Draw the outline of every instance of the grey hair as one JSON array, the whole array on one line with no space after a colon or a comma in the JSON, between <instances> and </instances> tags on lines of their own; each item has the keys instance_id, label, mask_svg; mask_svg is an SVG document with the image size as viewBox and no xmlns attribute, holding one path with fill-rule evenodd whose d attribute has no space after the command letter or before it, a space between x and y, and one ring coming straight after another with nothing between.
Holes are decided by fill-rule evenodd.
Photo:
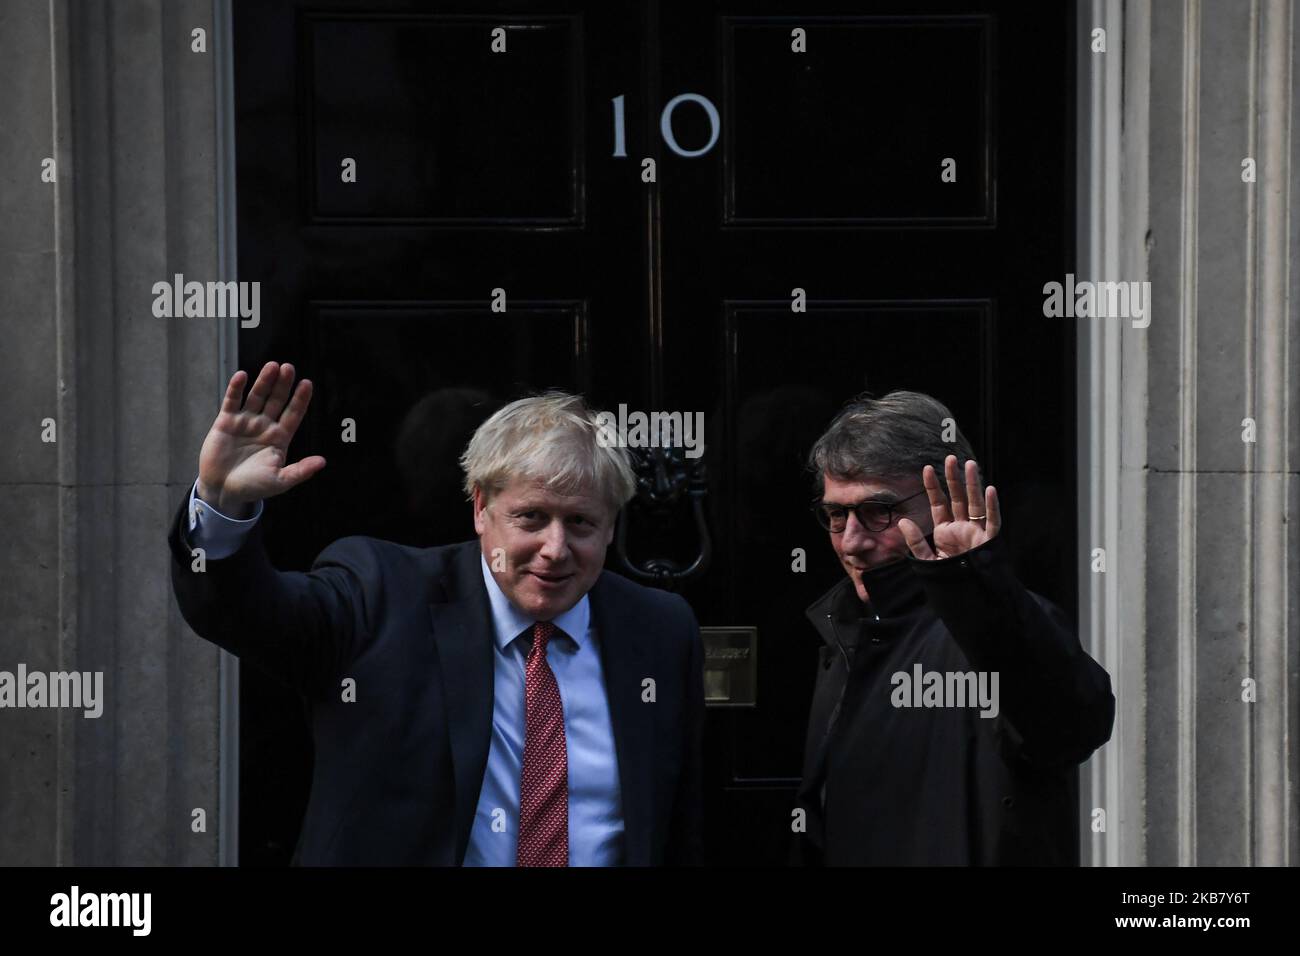
<instances>
[{"instance_id":1,"label":"grey hair","mask_svg":"<svg viewBox=\"0 0 1300 956\"><path fill-rule=\"evenodd\" d=\"M972 448L947 407L936 399L921 392L896 390L878 399L862 394L844 407L809 452L808 467L815 472L814 483L819 497L823 492L824 474L842 481L920 479L925 465L934 466L940 487L949 495L944 470L945 458L955 453L963 476L965 461L974 457ZM951 422L954 441L944 442L945 420Z\"/></svg>"},{"instance_id":2,"label":"grey hair","mask_svg":"<svg viewBox=\"0 0 1300 956\"><path fill-rule=\"evenodd\" d=\"M604 498L614 514L635 495L635 475L624 449L600 444L596 416L580 396L551 390L541 395L523 398L504 406L478 427L459 460L465 474L464 491L472 499L475 487L482 489L488 501L516 478L538 482L555 492L566 495L593 492Z\"/></svg>"}]
</instances>

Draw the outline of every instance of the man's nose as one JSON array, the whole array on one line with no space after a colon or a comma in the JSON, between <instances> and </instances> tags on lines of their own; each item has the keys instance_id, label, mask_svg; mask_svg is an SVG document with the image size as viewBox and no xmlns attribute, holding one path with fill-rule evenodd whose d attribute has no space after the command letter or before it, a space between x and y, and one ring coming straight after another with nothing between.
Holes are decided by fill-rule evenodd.
<instances>
[{"instance_id":1,"label":"man's nose","mask_svg":"<svg viewBox=\"0 0 1300 956\"><path fill-rule=\"evenodd\" d=\"M850 511L846 517L846 523L842 538L842 549L850 554L871 549L875 544L875 533L868 530L860 523L855 513Z\"/></svg>"},{"instance_id":2,"label":"man's nose","mask_svg":"<svg viewBox=\"0 0 1300 956\"><path fill-rule=\"evenodd\" d=\"M542 546L538 554L546 560L555 563L560 563L567 558L569 550L567 539L567 531L562 520L553 520L543 532Z\"/></svg>"}]
</instances>

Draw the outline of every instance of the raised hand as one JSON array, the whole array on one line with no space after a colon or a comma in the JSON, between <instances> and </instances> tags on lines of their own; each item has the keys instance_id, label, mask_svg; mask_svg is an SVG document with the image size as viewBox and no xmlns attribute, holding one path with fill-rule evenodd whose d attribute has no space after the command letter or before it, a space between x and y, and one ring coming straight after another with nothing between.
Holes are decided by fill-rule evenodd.
<instances>
[{"instance_id":1,"label":"raised hand","mask_svg":"<svg viewBox=\"0 0 1300 956\"><path fill-rule=\"evenodd\" d=\"M976 461L968 459L965 466L965 488L960 484L956 455L949 455L945 461L946 484L952 493L951 505L941 489L934 468L928 465L923 469L923 482L930 503L935 549L931 548L918 526L910 519L900 518L898 526L914 557L921 560L936 560L956 556L981 545L996 536L1000 529L1000 506L995 488L991 485L981 492Z\"/></svg>"},{"instance_id":2,"label":"raised hand","mask_svg":"<svg viewBox=\"0 0 1300 956\"><path fill-rule=\"evenodd\" d=\"M288 491L321 470L327 464L322 456L311 456L286 466L288 447L305 414L313 391L310 380L304 379L294 391L294 370L291 364L266 363L241 407L241 400L248 375L240 369L231 378L218 415L206 437L200 453L198 496L224 514L242 519L252 515L255 502Z\"/></svg>"}]
</instances>

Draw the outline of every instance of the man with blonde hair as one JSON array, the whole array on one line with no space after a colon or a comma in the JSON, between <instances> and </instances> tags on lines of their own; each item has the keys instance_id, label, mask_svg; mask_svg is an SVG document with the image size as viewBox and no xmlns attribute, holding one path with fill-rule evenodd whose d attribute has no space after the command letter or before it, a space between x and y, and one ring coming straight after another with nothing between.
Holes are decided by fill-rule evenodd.
<instances>
[{"instance_id":1,"label":"man with blonde hair","mask_svg":"<svg viewBox=\"0 0 1300 956\"><path fill-rule=\"evenodd\" d=\"M261 501L303 483L326 465L319 455L286 465L287 448L311 401L310 380L293 387L294 368L271 362L264 367L245 400L246 373L236 372L200 454L199 476L170 531L173 588L183 615L196 633L297 689L310 704L316 752L312 791L294 861L306 865L657 865L701 862L702 649L697 621L682 598L641 586L602 569L619 510L635 494L634 475L624 452L597 440L596 416L578 396L555 392L510 403L480 425L461 458L479 540L423 550L356 535L327 546L308 573L279 572L270 565L260 539Z\"/></svg>"}]
</instances>

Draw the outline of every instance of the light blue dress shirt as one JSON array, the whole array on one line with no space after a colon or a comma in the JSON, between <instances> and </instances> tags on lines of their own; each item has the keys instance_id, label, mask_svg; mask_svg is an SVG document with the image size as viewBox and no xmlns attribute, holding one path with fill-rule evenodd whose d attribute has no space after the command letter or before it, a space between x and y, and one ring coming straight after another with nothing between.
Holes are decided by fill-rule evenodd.
<instances>
[{"instance_id":1,"label":"light blue dress shirt","mask_svg":"<svg viewBox=\"0 0 1300 956\"><path fill-rule=\"evenodd\" d=\"M569 862L571 866L616 866L624 861L624 826L617 758L597 636L590 628L590 600L585 594L578 604L552 621L559 631L548 643L547 660L557 681L563 707L568 765L569 809ZM510 603L481 556L481 569L491 608L493 628L494 700L490 748L464 864L468 866L513 866L516 860L522 763L525 734L525 672L527 639L520 639L536 623ZM188 538L192 546L204 548L207 559L217 560L236 553L263 513L262 501L250 519L231 519L197 497L197 479L189 498Z\"/></svg>"},{"instance_id":2,"label":"light blue dress shirt","mask_svg":"<svg viewBox=\"0 0 1300 956\"><path fill-rule=\"evenodd\" d=\"M552 620L559 632L548 641L547 661L555 675L563 706L568 765L569 811L569 861L571 866L605 866L623 863L623 820L617 759L598 642L590 627L590 603L586 594L574 607ZM521 777L525 735L525 670L527 649L535 621L510 604L481 555L481 567L492 610L494 637L494 701L491 746L465 860L465 866L515 865L517 843Z\"/></svg>"}]
</instances>

